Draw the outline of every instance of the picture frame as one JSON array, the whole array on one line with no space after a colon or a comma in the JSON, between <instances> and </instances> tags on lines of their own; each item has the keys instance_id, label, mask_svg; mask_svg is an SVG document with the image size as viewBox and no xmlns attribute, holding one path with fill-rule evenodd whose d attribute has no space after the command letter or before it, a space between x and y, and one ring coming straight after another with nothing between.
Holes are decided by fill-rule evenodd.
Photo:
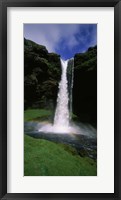
<instances>
[{"instance_id":1,"label":"picture frame","mask_svg":"<svg viewBox=\"0 0 121 200\"><path fill-rule=\"evenodd\" d=\"M0 22L1 26L0 33L0 64L0 109L0 166L0 198L3 199L23 199L21 200L28 199L75 199L75 198L83 200L84 199L88 200L89 199L98 199L102 200L109 199L111 200L116 199L121 200L121 189L120 191L121 185L121 122L120 124L121 116L121 89L120 91L121 85L121 72L120 68L121 64L121 55L120 57L121 49L121 7L121 0L108 0L104 1L100 0L76 0L78 1L68 0L64 1L64 0L32 0L0 0ZM7 193L7 8L10 7L114 7L114 36L115 34L114 41L114 81L114 109L115 107L114 114L114 150L115 148L114 155L114 165L115 163L114 170L114 193L55 193Z\"/></svg>"}]
</instances>

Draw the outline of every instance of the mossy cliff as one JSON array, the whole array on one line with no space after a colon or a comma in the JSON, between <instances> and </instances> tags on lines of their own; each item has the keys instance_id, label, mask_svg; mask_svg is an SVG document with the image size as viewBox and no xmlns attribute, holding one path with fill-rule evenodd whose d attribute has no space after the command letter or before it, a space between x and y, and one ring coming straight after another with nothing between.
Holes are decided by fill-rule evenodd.
<instances>
[{"instance_id":1,"label":"mossy cliff","mask_svg":"<svg viewBox=\"0 0 121 200\"><path fill-rule=\"evenodd\" d=\"M24 39L24 89L25 109L31 107L51 107L53 106L56 99L58 87L58 81L59 83L61 73L60 56L54 53L48 53L48 52L45 46L39 45L29 40Z\"/></svg>"}]
</instances>

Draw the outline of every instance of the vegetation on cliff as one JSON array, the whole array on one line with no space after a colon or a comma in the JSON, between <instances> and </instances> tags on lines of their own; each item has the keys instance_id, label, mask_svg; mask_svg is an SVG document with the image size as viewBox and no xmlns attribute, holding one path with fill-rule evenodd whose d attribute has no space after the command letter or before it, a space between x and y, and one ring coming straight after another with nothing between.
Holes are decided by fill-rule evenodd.
<instances>
[{"instance_id":1,"label":"vegetation on cliff","mask_svg":"<svg viewBox=\"0 0 121 200\"><path fill-rule=\"evenodd\" d=\"M54 53L48 53L46 47L37 44L29 40L24 39L24 91L25 109L29 108L52 107L53 106L56 99L58 86L58 82L60 79L61 71L60 60L60 56Z\"/></svg>"}]
</instances>

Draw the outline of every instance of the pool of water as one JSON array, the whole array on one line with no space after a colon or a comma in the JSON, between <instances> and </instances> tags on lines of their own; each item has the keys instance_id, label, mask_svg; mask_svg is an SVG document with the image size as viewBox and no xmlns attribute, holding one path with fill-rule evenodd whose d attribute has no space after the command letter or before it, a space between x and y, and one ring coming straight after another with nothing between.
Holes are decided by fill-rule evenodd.
<instances>
[{"instance_id":1,"label":"pool of water","mask_svg":"<svg viewBox=\"0 0 121 200\"><path fill-rule=\"evenodd\" d=\"M51 132L51 128L49 132L38 131L43 129L41 128L48 125L48 122L39 123L37 122L25 122L24 126L24 130L25 134L38 139L39 138L44 139L58 143L66 144L71 146L75 148L81 157L82 156L89 156L90 158L97 159L97 138L96 129L94 128L90 125L86 124L86 125L81 123L79 124L78 125L79 128L77 133L71 132L73 133L61 133ZM80 134L79 132L80 129Z\"/></svg>"}]
</instances>

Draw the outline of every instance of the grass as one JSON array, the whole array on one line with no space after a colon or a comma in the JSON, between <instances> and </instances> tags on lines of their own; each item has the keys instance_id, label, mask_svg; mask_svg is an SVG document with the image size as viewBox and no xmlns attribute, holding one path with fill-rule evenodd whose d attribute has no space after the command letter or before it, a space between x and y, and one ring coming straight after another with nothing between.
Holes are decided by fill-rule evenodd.
<instances>
[{"instance_id":1,"label":"grass","mask_svg":"<svg viewBox=\"0 0 121 200\"><path fill-rule=\"evenodd\" d=\"M25 110L24 113L24 121L40 121L47 120L51 120L53 116L53 112L52 110L42 109L27 109L29 110ZM72 118L75 122L76 120L77 122L78 118L76 115L72 113Z\"/></svg>"},{"instance_id":2,"label":"grass","mask_svg":"<svg viewBox=\"0 0 121 200\"><path fill-rule=\"evenodd\" d=\"M62 145L42 139L35 139L29 136L25 135L24 146L24 175L27 176L96 176L97 174L97 169L95 161L87 157L81 157L77 154L75 149L71 147L66 145Z\"/></svg>"},{"instance_id":3,"label":"grass","mask_svg":"<svg viewBox=\"0 0 121 200\"><path fill-rule=\"evenodd\" d=\"M70 146L63 144L59 144L42 139L35 139L29 136L25 135L24 146L24 175L27 176L95 176L97 175L97 171L96 162L88 157L83 157L79 156L76 150ZM35 121L50 120L53 114L53 112L49 110L41 109L29 109L24 112L24 120L27 121ZM76 117L73 113L72 117L76 119Z\"/></svg>"},{"instance_id":4,"label":"grass","mask_svg":"<svg viewBox=\"0 0 121 200\"><path fill-rule=\"evenodd\" d=\"M52 111L43 109L27 109L29 110L25 110L24 113L24 121L28 121L35 120L35 121L44 120L50 118L52 115Z\"/></svg>"}]
</instances>

